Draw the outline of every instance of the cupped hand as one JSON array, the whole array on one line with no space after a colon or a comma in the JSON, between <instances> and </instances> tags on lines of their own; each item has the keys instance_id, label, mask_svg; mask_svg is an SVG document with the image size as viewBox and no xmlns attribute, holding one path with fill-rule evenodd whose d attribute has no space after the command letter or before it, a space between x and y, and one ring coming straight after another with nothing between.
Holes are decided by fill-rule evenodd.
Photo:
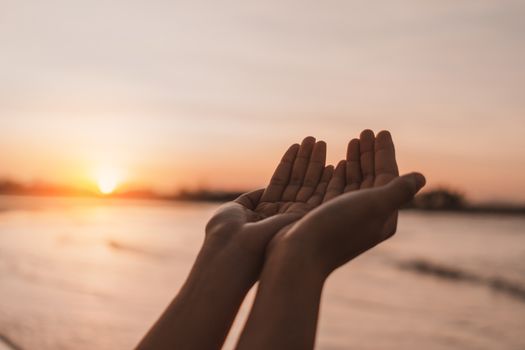
<instances>
[{"instance_id":1,"label":"cupped hand","mask_svg":"<svg viewBox=\"0 0 525 350\"><path fill-rule=\"evenodd\" d=\"M344 193L383 186L395 178L399 176L394 144L390 132L386 131L382 131L378 133L377 138L372 130L367 129L361 132L359 139L352 139L349 143L347 149L346 159L339 162L329 186L325 197L323 203ZM395 233L397 226L397 219L398 213L396 209L384 224L383 231L384 236L390 236Z\"/></svg>"},{"instance_id":2,"label":"cupped hand","mask_svg":"<svg viewBox=\"0 0 525 350\"><path fill-rule=\"evenodd\" d=\"M328 185L321 205L310 212L292 225L284 227L270 243L269 254L283 254L295 258L300 257L310 259L327 275L332 271L354 257L383 241L395 233L397 224L397 211L402 205L410 200L425 183L424 176L416 173L399 177L394 148L390 132L382 131L375 137L372 131L366 130L361 133L360 138L349 142L346 160L339 162Z\"/></svg>"},{"instance_id":3,"label":"cupped hand","mask_svg":"<svg viewBox=\"0 0 525 350\"><path fill-rule=\"evenodd\" d=\"M262 265L267 244L282 228L295 222L322 202L333 172L333 166L325 167L326 155L326 144L322 141L316 142L314 137L306 137L300 145L294 144L286 151L275 171L267 188L254 191L242 195L234 201L221 206L206 226L205 248L220 254L235 255L240 263L250 266L256 280L258 271Z\"/></svg>"}]
</instances>

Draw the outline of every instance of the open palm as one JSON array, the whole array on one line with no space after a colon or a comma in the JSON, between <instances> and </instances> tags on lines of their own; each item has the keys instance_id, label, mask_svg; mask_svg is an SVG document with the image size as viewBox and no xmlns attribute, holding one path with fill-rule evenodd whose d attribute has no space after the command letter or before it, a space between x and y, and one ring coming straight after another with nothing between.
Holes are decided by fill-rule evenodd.
<instances>
[{"instance_id":1,"label":"open palm","mask_svg":"<svg viewBox=\"0 0 525 350\"><path fill-rule=\"evenodd\" d=\"M316 142L314 137L306 137L300 145L294 144L287 150L275 171L268 186L264 192L255 208L255 212L264 217L285 213L304 214L318 205L322 203L328 183L333 173L333 166L325 167L326 157L326 144L322 141Z\"/></svg>"},{"instance_id":2,"label":"open palm","mask_svg":"<svg viewBox=\"0 0 525 350\"><path fill-rule=\"evenodd\" d=\"M303 210L305 214L316 207L320 210L325 207L327 202L349 192L356 192L383 186L399 176L393 141L388 131L380 131L376 137L372 130L363 130L360 135L359 139L353 139L348 143L346 159L339 162L334 171L330 167L326 167L313 195L305 203L303 198L299 197L303 201L283 201L283 196L269 197L276 201L268 202L261 201L258 207L268 211L283 210L299 211ZM386 238L394 234L397 226L397 211L394 211L385 223L381 235ZM281 229L272 242L272 250L279 240L285 236L294 226L286 225ZM281 184L280 178L286 178L291 170L281 164L282 172L276 183ZM287 192L281 186L274 190L276 194ZM295 220L294 224L300 225L302 221Z\"/></svg>"},{"instance_id":3,"label":"open palm","mask_svg":"<svg viewBox=\"0 0 525 350\"><path fill-rule=\"evenodd\" d=\"M352 139L348 145L346 159L339 162L329 183L323 202L330 200L344 193L383 186L388 183L399 175L395 154L395 150L391 135L388 131L380 131L376 137L372 130L365 130L361 132L359 139ZM385 224L384 231L385 238L391 235L395 232L397 224L397 210Z\"/></svg>"},{"instance_id":4,"label":"open palm","mask_svg":"<svg viewBox=\"0 0 525 350\"><path fill-rule=\"evenodd\" d=\"M306 137L300 145L294 144L286 151L275 171L267 188L250 192L242 195L234 201L221 206L208 223L206 229L206 239L212 245L217 245L221 247L226 243L233 243L234 246L241 247L241 251L252 254L252 259L260 264L267 244L277 232L286 226L298 220L312 209L322 203L325 193L334 170L333 166L325 167L326 153L326 144L322 141L316 142L314 137Z\"/></svg>"}]
</instances>

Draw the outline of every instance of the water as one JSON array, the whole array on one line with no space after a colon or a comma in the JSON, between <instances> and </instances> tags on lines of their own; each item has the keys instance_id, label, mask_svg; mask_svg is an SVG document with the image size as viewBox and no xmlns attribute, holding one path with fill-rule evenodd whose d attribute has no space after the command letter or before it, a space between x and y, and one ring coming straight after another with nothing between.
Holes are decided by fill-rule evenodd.
<instances>
[{"instance_id":1,"label":"water","mask_svg":"<svg viewBox=\"0 0 525 350\"><path fill-rule=\"evenodd\" d=\"M135 345L174 295L182 283L202 242L204 224L217 205L140 201L0 197L0 335L23 349L129 349ZM317 342L317 349L525 349L525 218L402 212L398 234L393 239L335 272L329 279L324 291ZM231 349L253 298L253 289L244 304L226 346Z\"/></svg>"}]
</instances>

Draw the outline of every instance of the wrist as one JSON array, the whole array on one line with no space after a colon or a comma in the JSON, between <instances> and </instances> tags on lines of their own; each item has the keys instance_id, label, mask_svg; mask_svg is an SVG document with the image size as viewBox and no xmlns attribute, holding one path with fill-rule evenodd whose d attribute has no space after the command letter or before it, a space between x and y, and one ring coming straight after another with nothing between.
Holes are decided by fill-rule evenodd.
<instances>
[{"instance_id":1,"label":"wrist","mask_svg":"<svg viewBox=\"0 0 525 350\"><path fill-rule=\"evenodd\" d=\"M246 293L251 288L256 281L261 267L249 260L242 254L235 249L227 246L220 248L215 245L210 245L205 242L201 248L191 271L188 279L197 280L202 280L207 284L217 282L222 286L220 288L229 288L246 289ZM225 285L221 285L221 281L225 283Z\"/></svg>"},{"instance_id":2,"label":"wrist","mask_svg":"<svg viewBox=\"0 0 525 350\"><path fill-rule=\"evenodd\" d=\"M268 252L261 276L257 293L251 312L237 346L237 349L312 349L315 342L315 333L321 296L326 277L322 270L318 269L319 265L280 241L279 246L275 245Z\"/></svg>"},{"instance_id":3,"label":"wrist","mask_svg":"<svg viewBox=\"0 0 525 350\"><path fill-rule=\"evenodd\" d=\"M281 275L292 275L294 279L299 278L307 278L314 282L323 284L331 271L325 267L323 260L317 252L313 249L309 249L306 243L287 238L285 239L280 239L276 242L272 242L268 250L264 267L264 271L270 270L277 271Z\"/></svg>"},{"instance_id":4,"label":"wrist","mask_svg":"<svg viewBox=\"0 0 525 350\"><path fill-rule=\"evenodd\" d=\"M205 244L199 253L195 262L184 284L175 298L142 342L139 348L150 349L194 349L217 349L221 347L242 302L254 282L249 277L253 274L246 266L236 263L232 256L221 250L211 249ZM210 330L204 338L200 329Z\"/></svg>"}]
</instances>

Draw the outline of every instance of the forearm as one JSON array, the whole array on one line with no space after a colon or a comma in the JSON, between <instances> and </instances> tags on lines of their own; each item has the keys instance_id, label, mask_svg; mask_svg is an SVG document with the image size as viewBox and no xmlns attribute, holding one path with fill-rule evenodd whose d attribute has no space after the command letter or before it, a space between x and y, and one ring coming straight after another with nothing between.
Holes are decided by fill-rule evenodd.
<instances>
[{"instance_id":1,"label":"forearm","mask_svg":"<svg viewBox=\"0 0 525 350\"><path fill-rule=\"evenodd\" d=\"M218 349L222 346L237 312L246 294L254 283L252 267L246 265L239 262L237 257L226 252L214 251L203 247L185 283L178 294L138 346L137 349Z\"/></svg>"},{"instance_id":2,"label":"forearm","mask_svg":"<svg viewBox=\"0 0 525 350\"><path fill-rule=\"evenodd\" d=\"M237 349L312 349L314 345L318 314L322 290L326 276L310 261L303 256L293 255L285 253L279 253L268 257L261 275L259 287L254 304L247 322L237 345Z\"/></svg>"}]
</instances>

